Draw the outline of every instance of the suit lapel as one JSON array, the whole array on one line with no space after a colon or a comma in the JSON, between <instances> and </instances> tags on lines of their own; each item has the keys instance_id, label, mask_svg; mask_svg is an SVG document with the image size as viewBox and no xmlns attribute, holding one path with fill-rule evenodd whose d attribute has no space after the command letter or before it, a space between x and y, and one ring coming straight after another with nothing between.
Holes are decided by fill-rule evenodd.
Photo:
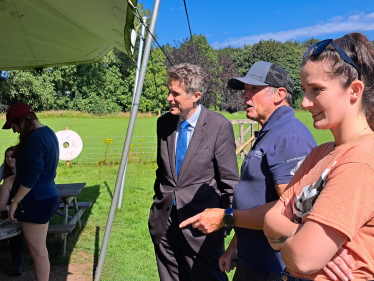
<instances>
[{"instance_id":1,"label":"suit lapel","mask_svg":"<svg viewBox=\"0 0 374 281\"><path fill-rule=\"evenodd\" d=\"M175 157L176 159L175 150L175 145L176 133L177 125L179 117L171 115L172 119L171 120L170 125L167 129L167 140L168 152L170 168L175 182L177 182L176 170L175 165Z\"/></svg>"},{"instance_id":2,"label":"suit lapel","mask_svg":"<svg viewBox=\"0 0 374 281\"><path fill-rule=\"evenodd\" d=\"M184 175L187 170L190 163L195 152L199 146L203 138L204 134L206 130L205 126L207 122L207 110L201 104L201 111L198 119L190 142L181 168L177 182L178 183L181 181ZM175 161L174 162L174 172L175 170ZM175 160L175 156L174 159Z\"/></svg>"}]
</instances>

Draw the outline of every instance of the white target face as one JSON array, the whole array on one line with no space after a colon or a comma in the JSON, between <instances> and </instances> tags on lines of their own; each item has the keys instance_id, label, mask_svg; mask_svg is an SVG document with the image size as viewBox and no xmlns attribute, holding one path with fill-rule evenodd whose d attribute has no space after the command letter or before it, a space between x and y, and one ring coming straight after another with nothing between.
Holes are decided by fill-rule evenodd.
<instances>
[{"instance_id":1,"label":"white target face","mask_svg":"<svg viewBox=\"0 0 374 281\"><path fill-rule=\"evenodd\" d=\"M62 130L64 131L60 131L56 132L56 135L59 142L60 160L69 161L75 159L81 152L83 148L83 144L82 140L79 135L75 132L71 130Z\"/></svg>"}]
</instances>

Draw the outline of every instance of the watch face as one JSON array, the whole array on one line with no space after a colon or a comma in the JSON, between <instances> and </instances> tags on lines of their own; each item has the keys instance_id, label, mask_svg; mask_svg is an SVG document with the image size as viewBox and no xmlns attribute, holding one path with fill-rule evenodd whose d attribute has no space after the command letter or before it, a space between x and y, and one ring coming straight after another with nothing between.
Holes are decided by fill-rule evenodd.
<instances>
[{"instance_id":1,"label":"watch face","mask_svg":"<svg viewBox=\"0 0 374 281\"><path fill-rule=\"evenodd\" d=\"M235 220L234 216L231 214L227 214L223 217L223 221L226 226L234 226Z\"/></svg>"}]
</instances>

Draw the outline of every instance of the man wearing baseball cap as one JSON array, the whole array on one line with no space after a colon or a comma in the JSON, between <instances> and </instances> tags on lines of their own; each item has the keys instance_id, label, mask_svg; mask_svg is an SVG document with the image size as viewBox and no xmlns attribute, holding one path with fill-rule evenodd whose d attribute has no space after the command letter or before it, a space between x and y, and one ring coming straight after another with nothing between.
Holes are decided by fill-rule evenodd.
<instances>
[{"instance_id":1,"label":"man wearing baseball cap","mask_svg":"<svg viewBox=\"0 0 374 281\"><path fill-rule=\"evenodd\" d=\"M228 87L237 90L244 90L243 96L246 107L247 118L258 122L263 128L256 133L256 139L250 151L242 163L240 180L235 190L233 202L233 209L209 209L181 223L180 228L189 224L205 233L210 233L224 227L234 227L236 233L229 246L219 261L221 270L228 272L237 266L233 281L246 280L264 281L269 280L280 280L280 274L285 267L279 253L271 248L263 232L263 223L265 214L275 203L281 195L297 169L316 143L310 131L296 118L293 110L290 106L292 102L293 83L288 73L278 65L268 62L260 61L253 64L245 77L234 77L228 81Z\"/></svg>"}]
</instances>

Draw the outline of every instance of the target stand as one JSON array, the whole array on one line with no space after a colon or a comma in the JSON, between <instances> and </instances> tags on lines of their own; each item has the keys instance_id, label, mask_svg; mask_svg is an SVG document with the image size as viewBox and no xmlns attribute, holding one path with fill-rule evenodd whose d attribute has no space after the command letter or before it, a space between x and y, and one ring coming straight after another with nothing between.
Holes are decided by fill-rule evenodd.
<instances>
[{"instance_id":1,"label":"target stand","mask_svg":"<svg viewBox=\"0 0 374 281\"><path fill-rule=\"evenodd\" d=\"M56 132L56 135L59 142L59 148L60 154L59 159L65 161L66 161L68 167L70 165L70 161L78 157L81 152L83 148L83 144L82 140L78 134L75 131L69 130L67 126L65 130Z\"/></svg>"}]
</instances>

